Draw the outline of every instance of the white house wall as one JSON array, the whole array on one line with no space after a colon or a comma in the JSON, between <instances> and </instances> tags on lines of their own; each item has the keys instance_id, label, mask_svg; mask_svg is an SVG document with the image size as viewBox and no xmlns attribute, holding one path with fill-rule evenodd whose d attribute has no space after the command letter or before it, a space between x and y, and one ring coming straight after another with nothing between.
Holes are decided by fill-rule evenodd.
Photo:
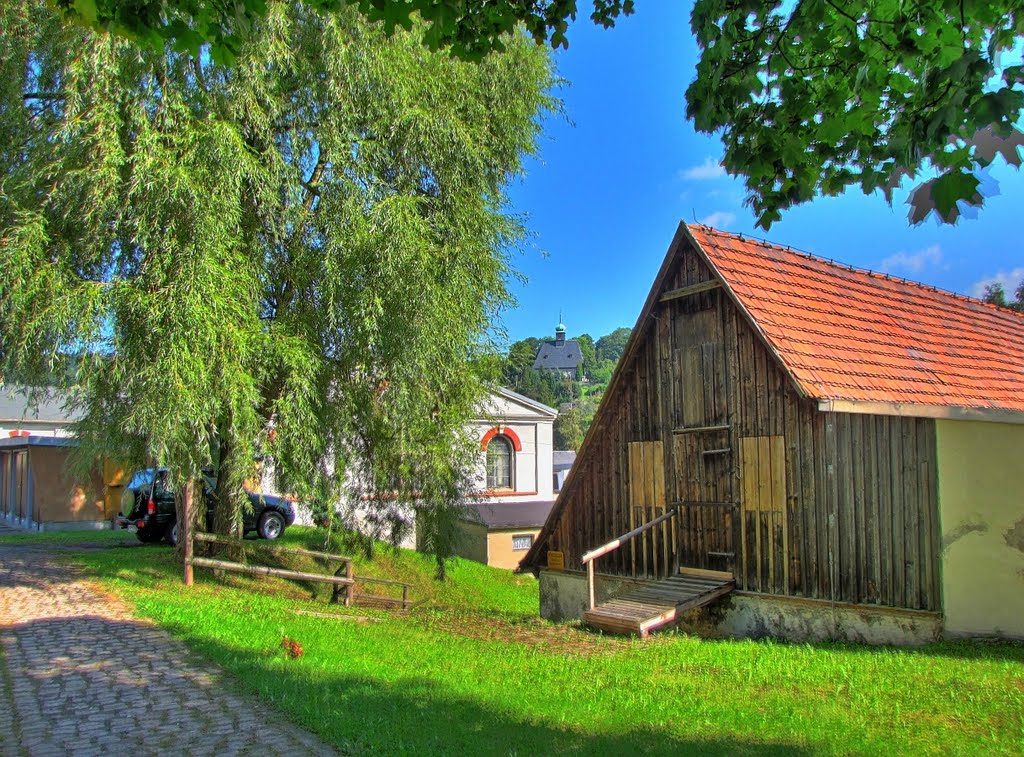
<instances>
[{"instance_id":1,"label":"white house wall","mask_svg":"<svg viewBox=\"0 0 1024 757\"><path fill-rule=\"evenodd\" d=\"M511 496L518 500L550 500L554 499L553 486L553 424L556 414L554 410L538 404L534 406L531 400L523 401L500 390L490 396L483 408L485 416L474 421L473 437L482 442L486 434L496 427L502 432L511 431L520 442L522 448L514 452L514 470L513 491L495 496ZM482 447L477 469L479 491L483 492L486 488L486 453Z\"/></svg>"}]
</instances>

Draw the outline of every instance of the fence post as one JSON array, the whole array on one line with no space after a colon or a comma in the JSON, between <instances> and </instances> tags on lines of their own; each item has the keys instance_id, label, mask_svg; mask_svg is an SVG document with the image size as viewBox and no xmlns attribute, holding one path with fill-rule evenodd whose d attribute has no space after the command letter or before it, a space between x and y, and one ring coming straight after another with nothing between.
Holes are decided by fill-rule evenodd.
<instances>
[{"instance_id":1,"label":"fence post","mask_svg":"<svg viewBox=\"0 0 1024 757\"><path fill-rule=\"evenodd\" d=\"M352 606L354 599L354 593L355 589L354 584L354 571L352 561L348 560L345 564L345 569L346 577L352 582L346 585L346 594L344 602L345 606Z\"/></svg>"}]
</instances>

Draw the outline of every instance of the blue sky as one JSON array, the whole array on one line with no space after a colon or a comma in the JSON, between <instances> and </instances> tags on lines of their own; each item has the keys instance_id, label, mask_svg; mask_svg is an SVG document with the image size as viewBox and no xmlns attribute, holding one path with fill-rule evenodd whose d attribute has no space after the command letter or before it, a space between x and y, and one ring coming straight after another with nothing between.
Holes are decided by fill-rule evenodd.
<instances>
[{"instance_id":1,"label":"blue sky","mask_svg":"<svg viewBox=\"0 0 1024 757\"><path fill-rule=\"evenodd\" d=\"M609 31L594 26L584 13L569 31L570 48L555 55L560 74L570 83L560 91L567 117L547 119L538 160L530 161L526 178L510 189L514 211L526 214L533 237L525 253L514 259L529 282L513 287L519 306L502 317L510 340L552 333L561 309L570 337L585 332L597 337L623 325L632 327L680 219L701 221L726 230L752 235L857 266L881 271L971 295L980 283L1000 277L1008 284L1024 276L1024 246L1021 217L1024 212L1024 174L999 162L990 173L999 185L999 195L990 197L976 219L940 227L930 219L916 228L907 223L906 193L897 196L891 209L880 196L865 197L859 190L837 198L820 199L790 211L767 233L755 227L753 214L743 206L743 185L717 168L722 148L717 139L697 134L685 117L684 91L693 77L698 52L689 27L689 3L647 2Z\"/></svg>"}]
</instances>

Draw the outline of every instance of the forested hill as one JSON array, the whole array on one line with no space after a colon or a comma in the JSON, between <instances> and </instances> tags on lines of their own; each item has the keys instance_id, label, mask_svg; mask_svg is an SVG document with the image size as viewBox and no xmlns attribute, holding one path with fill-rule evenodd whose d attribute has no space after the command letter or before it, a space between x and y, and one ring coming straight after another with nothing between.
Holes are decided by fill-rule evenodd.
<instances>
[{"instance_id":1,"label":"forested hill","mask_svg":"<svg viewBox=\"0 0 1024 757\"><path fill-rule=\"evenodd\" d=\"M557 372L533 369L533 365L539 349L544 341L552 341L554 337L530 337L516 342L511 345L502 365L502 384L521 394L558 409L560 414L555 423L555 449L578 449L593 418L594 414L622 354L631 332L629 328L621 327L595 340L588 334L571 337L579 344L583 358L583 364L575 377L565 378Z\"/></svg>"}]
</instances>

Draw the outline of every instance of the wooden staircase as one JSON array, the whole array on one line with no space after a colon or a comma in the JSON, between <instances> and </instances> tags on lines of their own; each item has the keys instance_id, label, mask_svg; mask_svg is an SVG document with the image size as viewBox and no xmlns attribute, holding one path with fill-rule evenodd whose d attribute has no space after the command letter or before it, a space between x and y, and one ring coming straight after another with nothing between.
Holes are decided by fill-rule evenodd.
<instances>
[{"instance_id":1,"label":"wooden staircase","mask_svg":"<svg viewBox=\"0 0 1024 757\"><path fill-rule=\"evenodd\" d=\"M586 625L611 633L646 636L653 630L674 624L685 611L706 605L732 591L736 585L732 573L682 568L679 574L660 580L647 582L640 586L628 590L585 612L582 619Z\"/></svg>"}]
</instances>

